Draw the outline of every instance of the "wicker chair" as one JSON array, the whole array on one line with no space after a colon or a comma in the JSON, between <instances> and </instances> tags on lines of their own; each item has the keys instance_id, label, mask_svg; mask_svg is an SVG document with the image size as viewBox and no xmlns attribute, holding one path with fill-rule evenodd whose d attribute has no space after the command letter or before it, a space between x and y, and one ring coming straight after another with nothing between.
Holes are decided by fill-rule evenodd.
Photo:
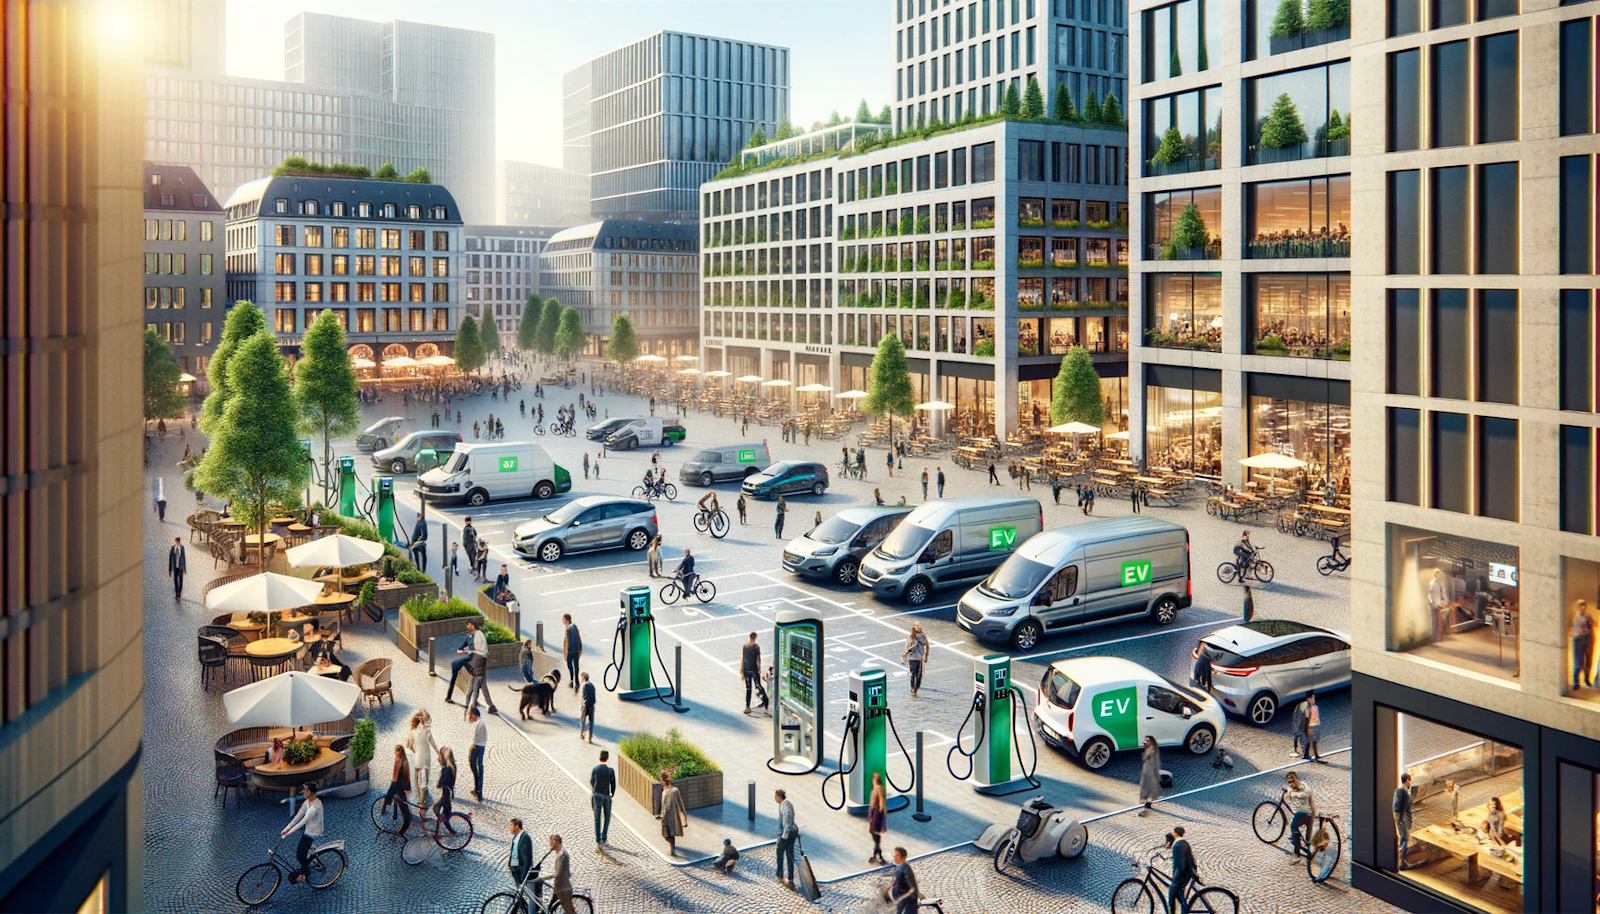
<instances>
[{"instance_id":1,"label":"wicker chair","mask_svg":"<svg viewBox=\"0 0 1600 914\"><path fill-rule=\"evenodd\" d=\"M221 639L227 652L227 659L230 665L229 676L233 674L233 667L248 666L248 657L246 650L249 640L240 632L226 625L214 624L200 627L200 636ZM224 615L223 619L230 618Z\"/></svg>"},{"instance_id":2,"label":"wicker chair","mask_svg":"<svg viewBox=\"0 0 1600 914\"><path fill-rule=\"evenodd\" d=\"M353 680L361 687L363 697L370 706L380 704L384 696L388 698L392 707L393 701L391 678L393 661L388 658L376 658L363 662L353 673Z\"/></svg>"},{"instance_id":3,"label":"wicker chair","mask_svg":"<svg viewBox=\"0 0 1600 914\"><path fill-rule=\"evenodd\" d=\"M217 637L200 634L198 638L198 657L202 670L202 687L207 690L214 670L226 671L228 652L225 642Z\"/></svg>"},{"instance_id":4,"label":"wicker chair","mask_svg":"<svg viewBox=\"0 0 1600 914\"><path fill-rule=\"evenodd\" d=\"M238 563L239 559L238 545L243 537L243 533L233 532L214 532L209 537L208 548L214 560L214 569L219 562L226 563L229 568Z\"/></svg>"},{"instance_id":5,"label":"wicker chair","mask_svg":"<svg viewBox=\"0 0 1600 914\"><path fill-rule=\"evenodd\" d=\"M236 809L242 807L242 795L248 784L246 769L241 761L234 756L223 751L214 749L215 775L214 800L220 790L225 806L227 790L236 790Z\"/></svg>"}]
</instances>

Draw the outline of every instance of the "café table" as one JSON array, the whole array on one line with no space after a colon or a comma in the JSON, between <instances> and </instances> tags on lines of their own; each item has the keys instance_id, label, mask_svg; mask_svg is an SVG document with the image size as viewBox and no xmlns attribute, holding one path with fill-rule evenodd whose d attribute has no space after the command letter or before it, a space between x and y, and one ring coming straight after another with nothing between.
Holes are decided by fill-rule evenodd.
<instances>
[{"instance_id":1,"label":"caf\u00e9 table","mask_svg":"<svg viewBox=\"0 0 1600 914\"><path fill-rule=\"evenodd\" d=\"M316 757L306 763L292 765L285 761L259 765L250 771L251 780L259 787L270 789L289 788L287 801L292 815L295 809L296 792L301 784L315 782L323 778L332 770L346 761L346 755L323 746Z\"/></svg>"},{"instance_id":2,"label":"caf\u00e9 table","mask_svg":"<svg viewBox=\"0 0 1600 914\"><path fill-rule=\"evenodd\" d=\"M336 676L341 672L341 667L336 664L326 663L320 661L308 666L306 672L316 675L328 677L329 676Z\"/></svg>"},{"instance_id":3,"label":"caf\u00e9 table","mask_svg":"<svg viewBox=\"0 0 1600 914\"><path fill-rule=\"evenodd\" d=\"M275 665L281 665L301 649L301 643L287 638L262 638L247 644L245 648L246 655L259 660L271 662Z\"/></svg>"}]
</instances>

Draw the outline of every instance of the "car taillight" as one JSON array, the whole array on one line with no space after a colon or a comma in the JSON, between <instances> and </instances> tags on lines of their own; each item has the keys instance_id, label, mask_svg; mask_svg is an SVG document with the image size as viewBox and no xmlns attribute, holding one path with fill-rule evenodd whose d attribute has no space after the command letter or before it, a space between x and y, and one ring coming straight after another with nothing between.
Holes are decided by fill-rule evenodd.
<instances>
[{"instance_id":1,"label":"car taillight","mask_svg":"<svg viewBox=\"0 0 1600 914\"><path fill-rule=\"evenodd\" d=\"M1069 711L1067 719L1067 734L1070 736L1074 730L1075 711Z\"/></svg>"},{"instance_id":2,"label":"car taillight","mask_svg":"<svg viewBox=\"0 0 1600 914\"><path fill-rule=\"evenodd\" d=\"M1259 666L1239 667L1232 667L1218 666L1214 665L1212 668L1213 673L1219 673L1243 678L1251 675L1258 671Z\"/></svg>"},{"instance_id":3,"label":"car taillight","mask_svg":"<svg viewBox=\"0 0 1600 914\"><path fill-rule=\"evenodd\" d=\"M652 523L659 526L659 521L657 516L653 515L652 518Z\"/></svg>"}]
</instances>

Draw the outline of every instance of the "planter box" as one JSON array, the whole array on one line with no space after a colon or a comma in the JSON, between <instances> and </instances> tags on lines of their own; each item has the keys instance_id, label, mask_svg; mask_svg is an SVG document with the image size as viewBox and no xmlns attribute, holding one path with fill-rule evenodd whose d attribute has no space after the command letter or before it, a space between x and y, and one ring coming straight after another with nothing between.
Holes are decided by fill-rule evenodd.
<instances>
[{"instance_id":1,"label":"planter box","mask_svg":"<svg viewBox=\"0 0 1600 914\"><path fill-rule=\"evenodd\" d=\"M487 649L487 669L494 669L518 666L521 646L518 641L504 644L488 644Z\"/></svg>"},{"instance_id":2,"label":"planter box","mask_svg":"<svg viewBox=\"0 0 1600 914\"><path fill-rule=\"evenodd\" d=\"M467 616L431 622L420 623L407 613L400 611L397 615L397 633L402 650L408 650L416 660L426 662L429 638L448 639L438 647L443 654L451 654L459 645L460 639L449 636L464 635L468 621L481 624L483 616Z\"/></svg>"},{"instance_id":3,"label":"planter box","mask_svg":"<svg viewBox=\"0 0 1600 914\"><path fill-rule=\"evenodd\" d=\"M410 585L393 583L377 585L373 602L385 610L397 609L412 597L420 596L432 600L437 599L439 590L437 583Z\"/></svg>"},{"instance_id":4,"label":"planter box","mask_svg":"<svg viewBox=\"0 0 1600 914\"><path fill-rule=\"evenodd\" d=\"M513 633L521 637L520 624L520 613L512 614L505 605L496 602L488 597L484 591L477 591L477 605L480 611L489 620L512 630Z\"/></svg>"},{"instance_id":5,"label":"planter box","mask_svg":"<svg viewBox=\"0 0 1600 914\"><path fill-rule=\"evenodd\" d=\"M644 769L619 752L617 765L619 785L624 792L656 815L660 813L660 797L661 785L659 780L651 778ZM723 772L672 780L675 787L679 787L687 810L720 805L723 801Z\"/></svg>"}]
</instances>

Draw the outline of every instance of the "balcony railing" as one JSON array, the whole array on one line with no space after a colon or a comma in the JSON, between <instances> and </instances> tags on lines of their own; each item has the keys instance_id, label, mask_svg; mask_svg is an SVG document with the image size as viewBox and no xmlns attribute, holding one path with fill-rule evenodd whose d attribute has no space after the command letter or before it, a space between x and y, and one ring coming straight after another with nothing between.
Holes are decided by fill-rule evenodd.
<instances>
[{"instance_id":1,"label":"balcony railing","mask_svg":"<svg viewBox=\"0 0 1600 914\"><path fill-rule=\"evenodd\" d=\"M1351 343L1348 337L1337 339L1297 339L1291 342L1276 334L1266 334L1257 338L1251 345L1251 350L1254 354L1271 356L1346 361L1351 359Z\"/></svg>"},{"instance_id":2,"label":"balcony railing","mask_svg":"<svg viewBox=\"0 0 1600 914\"><path fill-rule=\"evenodd\" d=\"M1351 238L1346 235L1341 237L1276 238L1262 237L1249 241L1246 246L1246 257L1253 259L1334 258L1348 258L1351 251Z\"/></svg>"},{"instance_id":3,"label":"balcony railing","mask_svg":"<svg viewBox=\"0 0 1600 914\"><path fill-rule=\"evenodd\" d=\"M1346 137L1334 139L1321 139L1284 147L1270 147L1257 145L1248 147L1248 164L1253 165L1298 161L1320 158L1348 156L1350 152L1350 139Z\"/></svg>"},{"instance_id":4,"label":"balcony railing","mask_svg":"<svg viewBox=\"0 0 1600 914\"><path fill-rule=\"evenodd\" d=\"M1149 259L1154 260L1184 261L1217 260L1221 259L1221 243L1219 238L1203 246L1179 248L1166 244L1152 244L1148 246L1150 252Z\"/></svg>"},{"instance_id":5,"label":"balcony railing","mask_svg":"<svg viewBox=\"0 0 1600 914\"><path fill-rule=\"evenodd\" d=\"M1196 334L1183 332L1168 334L1153 330L1146 330L1146 345L1157 348L1189 349L1187 350L1221 352L1220 334Z\"/></svg>"},{"instance_id":6,"label":"balcony railing","mask_svg":"<svg viewBox=\"0 0 1600 914\"><path fill-rule=\"evenodd\" d=\"M1145 174L1151 177L1186 174L1220 169L1220 150L1217 155L1203 155L1197 153L1185 155L1171 162L1159 162L1153 159L1146 161Z\"/></svg>"},{"instance_id":7,"label":"balcony railing","mask_svg":"<svg viewBox=\"0 0 1600 914\"><path fill-rule=\"evenodd\" d=\"M1322 45L1336 41L1348 40L1350 36L1349 23L1332 28L1318 29L1309 29L1291 37L1269 37L1268 42L1267 55L1276 55Z\"/></svg>"}]
</instances>

